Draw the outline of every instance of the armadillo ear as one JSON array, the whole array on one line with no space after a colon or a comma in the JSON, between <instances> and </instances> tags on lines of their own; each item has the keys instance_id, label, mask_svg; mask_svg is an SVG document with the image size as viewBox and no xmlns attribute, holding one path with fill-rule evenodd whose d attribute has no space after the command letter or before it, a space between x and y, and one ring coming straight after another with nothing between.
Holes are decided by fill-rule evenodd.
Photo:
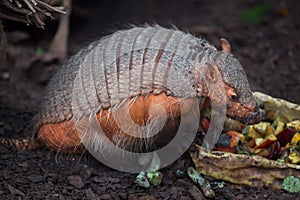
<instances>
[{"instance_id":1,"label":"armadillo ear","mask_svg":"<svg viewBox=\"0 0 300 200\"><path fill-rule=\"evenodd\" d=\"M219 73L219 69L215 66L212 65L208 63L205 63L205 72L206 80L213 82L217 81Z\"/></svg>"},{"instance_id":2,"label":"armadillo ear","mask_svg":"<svg viewBox=\"0 0 300 200\"><path fill-rule=\"evenodd\" d=\"M229 43L225 38L222 38L220 39L222 50L228 53L231 53L231 47Z\"/></svg>"}]
</instances>

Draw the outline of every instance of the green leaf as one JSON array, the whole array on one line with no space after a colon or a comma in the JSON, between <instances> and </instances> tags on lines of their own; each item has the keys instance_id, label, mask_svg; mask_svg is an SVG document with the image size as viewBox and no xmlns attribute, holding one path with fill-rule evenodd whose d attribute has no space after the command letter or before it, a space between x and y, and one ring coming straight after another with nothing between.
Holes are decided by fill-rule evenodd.
<instances>
[{"instance_id":1,"label":"green leaf","mask_svg":"<svg viewBox=\"0 0 300 200\"><path fill-rule=\"evenodd\" d=\"M300 193L300 179L291 175L287 176L284 180L282 184L282 189L283 189L291 193Z\"/></svg>"}]
</instances>

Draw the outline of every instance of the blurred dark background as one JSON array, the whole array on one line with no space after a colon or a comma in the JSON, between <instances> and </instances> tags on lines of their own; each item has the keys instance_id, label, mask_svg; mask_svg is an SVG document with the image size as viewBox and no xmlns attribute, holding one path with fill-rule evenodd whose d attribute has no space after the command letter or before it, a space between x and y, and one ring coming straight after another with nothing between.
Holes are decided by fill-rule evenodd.
<instances>
[{"instance_id":1,"label":"blurred dark background","mask_svg":"<svg viewBox=\"0 0 300 200\"><path fill-rule=\"evenodd\" d=\"M230 42L233 54L239 59L244 68L253 91L259 91L300 104L300 0L267 0L263 1L253 0L230 0L226 1L210 0L171 0L167 1L157 0L74 0L71 13L68 52L70 56L89 43L117 30L129 28L133 25L142 26L146 23L151 25L156 24L166 27L176 27L181 30L189 32L197 36L202 36L220 49L219 38L224 37ZM187 164L188 159L183 158L164 173L171 179L165 179L161 187L146 190L138 187L134 184L135 175L126 175L108 168L96 162L95 166L86 163L84 159L77 161L70 155L60 163L55 163L57 154L51 154L48 150L40 149L32 152L9 149L0 145L1 158L0 169L0 197L6 199L13 199L24 195L29 199L98 199L128 199L162 199L168 197L172 199L201 199L201 192L187 179L176 179L175 170ZM6 50L7 54L7 61L0 69L0 136L24 137L24 133L32 134L27 128L30 124L37 107L38 102L48 82L64 61L46 56L51 42L57 29L58 20L46 20L46 25L44 30L37 27L6 20L2 21L7 40ZM288 194L282 191L275 191L269 188L253 188L225 183L225 188L217 188L216 193L218 199L297 199L297 194ZM84 188L75 188L69 185L67 180L70 175L83 176Z\"/></svg>"}]
</instances>

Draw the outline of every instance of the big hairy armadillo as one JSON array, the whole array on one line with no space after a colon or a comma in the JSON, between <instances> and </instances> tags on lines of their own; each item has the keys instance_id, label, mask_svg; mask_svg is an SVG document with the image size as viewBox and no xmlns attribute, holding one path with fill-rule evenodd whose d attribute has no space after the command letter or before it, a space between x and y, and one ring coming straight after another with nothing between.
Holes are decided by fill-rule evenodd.
<instances>
[{"instance_id":1,"label":"big hairy armadillo","mask_svg":"<svg viewBox=\"0 0 300 200\"><path fill-rule=\"evenodd\" d=\"M246 123L256 123L259 119L258 109L252 94L244 71L240 63L230 53L230 45L225 39L221 39L222 50L220 51L203 39L177 30L168 29L157 26L135 27L128 30L118 31L91 44L74 55L57 73L50 82L41 103L41 111L37 118L38 137L50 148L59 151L69 152L75 149L82 150L81 140L78 134L78 122L85 116L92 117L96 116L106 136L119 145L126 147L143 149L139 146L151 149L151 145L162 146L176 133L180 119L180 101L188 101L192 98L199 98L202 109L204 99L218 99L218 94L209 94L207 85L199 75L204 70L203 66L209 63L211 69L220 72L226 90L227 106L227 115ZM123 132L119 125L128 123L126 117L121 118L121 123L110 113L119 109L126 103L130 105L128 111L133 122L138 125L145 126L150 125L149 114L151 106L159 102L167 114L166 123L157 136L150 140L133 137ZM95 135L94 141L100 143ZM82 126L89 126L88 122Z\"/></svg>"}]
</instances>

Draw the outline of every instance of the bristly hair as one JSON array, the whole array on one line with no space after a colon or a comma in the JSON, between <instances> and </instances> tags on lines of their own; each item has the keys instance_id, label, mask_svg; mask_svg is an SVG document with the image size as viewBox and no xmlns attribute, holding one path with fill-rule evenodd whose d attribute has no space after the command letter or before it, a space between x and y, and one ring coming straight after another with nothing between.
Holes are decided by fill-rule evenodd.
<instances>
[{"instance_id":1,"label":"bristly hair","mask_svg":"<svg viewBox=\"0 0 300 200\"><path fill-rule=\"evenodd\" d=\"M87 116L76 121L75 124L76 130L80 136L81 142L93 149L97 152L103 153L104 158L107 155L111 155L115 153L115 148L110 148L106 141L107 141L108 137L104 131L99 123L101 121L102 113L102 109L99 114L100 114L100 118L98 120L95 114L90 114L94 116ZM112 137L110 142L122 149L125 149L134 152L143 152L153 148L152 146L156 141L152 140L156 137L150 137L145 139L141 138L139 139L135 137L130 136L125 138L121 135L125 133L115 133ZM136 98L132 98L115 105L114 107L110 108L108 114L104 117L108 117L107 118L121 107L126 103L129 103L128 108L130 108L136 100ZM162 128L160 127L153 127L160 124L155 123L151 123L156 120L153 118L149 118L147 121L145 126L142 130L146 131L159 130ZM171 112L167 117L173 120L175 116ZM177 102L173 102L173 103L170 107ZM145 132L144 135L150 134Z\"/></svg>"}]
</instances>

